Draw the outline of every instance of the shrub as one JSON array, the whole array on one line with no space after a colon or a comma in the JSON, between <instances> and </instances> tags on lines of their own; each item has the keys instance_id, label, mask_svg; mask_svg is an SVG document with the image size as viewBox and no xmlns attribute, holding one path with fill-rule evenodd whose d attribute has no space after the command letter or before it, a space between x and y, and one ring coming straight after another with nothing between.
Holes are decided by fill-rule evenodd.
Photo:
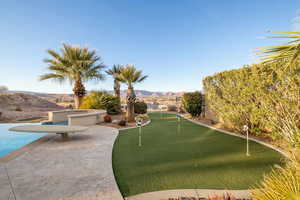
<instances>
[{"instance_id":1,"label":"shrub","mask_svg":"<svg viewBox=\"0 0 300 200\"><path fill-rule=\"evenodd\" d=\"M105 115L104 118L104 122L109 123L113 122L112 121L112 119L110 115Z\"/></svg>"},{"instance_id":2,"label":"shrub","mask_svg":"<svg viewBox=\"0 0 300 200\"><path fill-rule=\"evenodd\" d=\"M145 102L139 101L137 102L135 102L134 105L134 112L137 114L143 114L147 113L147 104Z\"/></svg>"},{"instance_id":3,"label":"shrub","mask_svg":"<svg viewBox=\"0 0 300 200\"><path fill-rule=\"evenodd\" d=\"M193 92L185 93L182 98L182 103L185 110L187 112L193 116L194 117L199 117L202 112L202 106L203 102L202 95L200 92L196 91L197 92Z\"/></svg>"},{"instance_id":4,"label":"shrub","mask_svg":"<svg viewBox=\"0 0 300 200\"><path fill-rule=\"evenodd\" d=\"M250 133L260 134L267 132L272 138L280 138L293 145L300 144L300 124L299 105L300 107L299 95L300 89L299 84L300 78L299 74L300 66L300 62L295 62L287 67L282 67L287 63L283 62L274 62L270 63L249 65L242 68L223 72L207 77L203 80L203 84L207 103L212 111L223 123L231 125L238 131L242 131L243 125L248 124Z\"/></svg>"},{"instance_id":5,"label":"shrub","mask_svg":"<svg viewBox=\"0 0 300 200\"><path fill-rule=\"evenodd\" d=\"M119 121L118 125L122 126L126 126L126 122L127 124L126 120L123 119Z\"/></svg>"},{"instance_id":6,"label":"shrub","mask_svg":"<svg viewBox=\"0 0 300 200\"><path fill-rule=\"evenodd\" d=\"M121 110L120 100L119 98L105 92L99 91L94 91L89 94L89 95L85 97L80 108L85 109L104 109L106 110L108 114L119 114Z\"/></svg>"},{"instance_id":7,"label":"shrub","mask_svg":"<svg viewBox=\"0 0 300 200\"><path fill-rule=\"evenodd\" d=\"M172 111L176 112L177 110L177 106L175 105L167 105L167 111L173 112Z\"/></svg>"},{"instance_id":8,"label":"shrub","mask_svg":"<svg viewBox=\"0 0 300 200\"><path fill-rule=\"evenodd\" d=\"M253 190L252 195L253 200L273 200L277 199L288 200L300 200L300 166L299 161L294 161L289 162L285 167L278 167L272 171L269 175L265 177L261 185L259 185L258 189Z\"/></svg>"},{"instance_id":9,"label":"shrub","mask_svg":"<svg viewBox=\"0 0 300 200\"><path fill-rule=\"evenodd\" d=\"M22 111L21 107L17 106L15 109L15 111L21 112Z\"/></svg>"}]
</instances>

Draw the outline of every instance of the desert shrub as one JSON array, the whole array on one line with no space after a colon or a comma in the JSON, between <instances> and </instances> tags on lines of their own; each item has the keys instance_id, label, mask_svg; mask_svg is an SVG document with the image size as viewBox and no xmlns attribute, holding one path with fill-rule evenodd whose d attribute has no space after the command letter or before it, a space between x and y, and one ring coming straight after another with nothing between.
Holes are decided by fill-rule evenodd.
<instances>
[{"instance_id":1,"label":"desert shrub","mask_svg":"<svg viewBox=\"0 0 300 200\"><path fill-rule=\"evenodd\" d=\"M104 118L104 122L109 123L113 122L112 121L112 117L109 115L105 115Z\"/></svg>"},{"instance_id":2,"label":"desert shrub","mask_svg":"<svg viewBox=\"0 0 300 200\"><path fill-rule=\"evenodd\" d=\"M295 62L287 67L282 67L286 64L283 62L272 62L274 63L256 64L245 66L242 68L223 72L210 76L206 77L203 81L204 90L206 98L206 102L214 113L223 123L232 125L236 129L241 131L244 124L248 125L250 129L250 133L256 134L267 133L274 138L280 138L286 140L289 144L296 145L300 145L300 113L298 112L300 104L299 97L300 89L299 85L300 79L299 73L300 67L299 63Z\"/></svg>"},{"instance_id":3,"label":"desert shrub","mask_svg":"<svg viewBox=\"0 0 300 200\"><path fill-rule=\"evenodd\" d=\"M137 114L143 114L147 113L147 105L146 103L141 101L138 101L134 103L134 112Z\"/></svg>"},{"instance_id":4,"label":"desert shrub","mask_svg":"<svg viewBox=\"0 0 300 200\"><path fill-rule=\"evenodd\" d=\"M282 200L300 200L300 166L299 161L293 160L288 163L285 167L278 167L274 169L270 174L265 177L261 185L258 185L258 189L253 190L252 195L253 200Z\"/></svg>"},{"instance_id":5,"label":"desert shrub","mask_svg":"<svg viewBox=\"0 0 300 200\"><path fill-rule=\"evenodd\" d=\"M182 103L185 110L187 112L193 116L194 117L199 117L202 112L202 102L203 104L202 98L202 94L200 92L196 91L197 92L193 92L185 93L182 98Z\"/></svg>"},{"instance_id":6,"label":"desert shrub","mask_svg":"<svg viewBox=\"0 0 300 200\"><path fill-rule=\"evenodd\" d=\"M177 112L177 106L175 105L167 105L167 111L173 112Z\"/></svg>"},{"instance_id":7,"label":"desert shrub","mask_svg":"<svg viewBox=\"0 0 300 200\"><path fill-rule=\"evenodd\" d=\"M20 111L24 111L20 108L22 107L17 106L15 109L15 111L22 112Z\"/></svg>"},{"instance_id":8,"label":"desert shrub","mask_svg":"<svg viewBox=\"0 0 300 200\"><path fill-rule=\"evenodd\" d=\"M94 91L89 94L89 95L85 97L82 103L80 108L83 109L104 109L106 110L108 114L119 114L121 110L120 100L119 98L105 92L99 91Z\"/></svg>"},{"instance_id":9,"label":"desert shrub","mask_svg":"<svg viewBox=\"0 0 300 200\"><path fill-rule=\"evenodd\" d=\"M118 125L122 126L126 126L127 123L126 120L123 119L119 121Z\"/></svg>"}]
</instances>

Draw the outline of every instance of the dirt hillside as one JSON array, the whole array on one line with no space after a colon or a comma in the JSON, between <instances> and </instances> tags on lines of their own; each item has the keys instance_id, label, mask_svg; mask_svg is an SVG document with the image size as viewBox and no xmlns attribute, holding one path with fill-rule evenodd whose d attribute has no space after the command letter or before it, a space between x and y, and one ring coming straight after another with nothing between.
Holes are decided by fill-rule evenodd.
<instances>
[{"instance_id":1,"label":"dirt hillside","mask_svg":"<svg viewBox=\"0 0 300 200\"><path fill-rule=\"evenodd\" d=\"M4 122L14 121L18 121L42 118L47 116L48 111L65 109L64 108L54 103L33 95L28 94L16 93L0 93L0 121L6 121Z\"/></svg>"}]
</instances>

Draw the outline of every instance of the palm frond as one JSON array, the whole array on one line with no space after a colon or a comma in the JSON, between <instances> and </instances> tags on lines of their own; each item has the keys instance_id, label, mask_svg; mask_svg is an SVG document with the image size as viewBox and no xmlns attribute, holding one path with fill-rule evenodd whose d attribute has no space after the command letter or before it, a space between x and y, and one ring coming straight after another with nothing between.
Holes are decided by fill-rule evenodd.
<instances>
[{"instance_id":1,"label":"palm frond","mask_svg":"<svg viewBox=\"0 0 300 200\"><path fill-rule=\"evenodd\" d=\"M53 79L63 81L67 79L72 83L78 80L86 81L93 80L99 81L100 80L104 80L104 76L101 72L105 67L102 63L98 63L101 61L101 57L97 56L95 50L91 50L87 47L82 48L79 46L75 46L69 45L64 43L60 53L53 50L46 50L52 58L47 58L43 61L48 64L48 69L51 73L40 76L40 80Z\"/></svg>"},{"instance_id":2,"label":"palm frond","mask_svg":"<svg viewBox=\"0 0 300 200\"><path fill-rule=\"evenodd\" d=\"M256 52L260 57L263 63L272 62L276 62L280 60L286 60L288 64L292 63L300 58L300 32L272 32L275 33L291 34L293 35L276 36L272 36L268 38L275 38L294 39L282 45L273 46L269 46L257 49Z\"/></svg>"}]
</instances>

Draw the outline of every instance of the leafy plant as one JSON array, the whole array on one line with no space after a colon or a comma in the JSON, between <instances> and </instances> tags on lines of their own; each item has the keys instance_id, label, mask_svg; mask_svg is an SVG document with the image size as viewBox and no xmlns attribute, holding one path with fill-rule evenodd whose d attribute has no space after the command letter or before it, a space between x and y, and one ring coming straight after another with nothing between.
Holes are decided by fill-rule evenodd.
<instances>
[{"instance_id":1,"label":"leafy plant","mask_svg":"<svg viewBox=\"0 0 300 200\"><path fill-rule=\"evenodd\" d=\"M51 72L40 76L40 80L44 80L51 79L55 80L61 83L67 80L73 85L73 89L75 102L75 108L79 108L86 93L83 83L90 80L94 80L98 81L100 80L104 80L104 75L100 72L105 66L101 63L98 62L102 59L96 55L96 51L92 51L87 48L83 48L78 46L74 46L63 44L63 48L61 50L61 54L53 50L46 51L51 55L52 59L44 59L44 62L48 64L47 69Z\"/></svg>"},{"instance_id":2,"label":"leafy plant","mask_svg":"<svg viewBox=\"0 0 300 200\"><path fill-rule=\"evenodd\" d=\"M119 98L105 92L99 91L94 91L84 98L84 99L81 106L82 109L104 109L106 110L108 114L116 114L120 113L121 107Z\"/></svg>"},{"instance_id":3,"label":"leafy plant","mask_svg":"<svg viewBox=\"0 0 300 200\"><path fill-rule=\"evenodd\" d=\"M134 112L137 114L143 114L147 113L147 105L146 103L142 101L137 101L139 102L135 102L134 105Z\"/></svg>"},{"instance_id":4,"label":"leafy plant","mask_svg":"<svg viewBox=\"0 0 300 200\"><path fill-rule=\"evenodd\" d=\"M134 65L127 65L121 69L119 74L116 79L117 80L123 83L127 84L128 87L126 99L127 107L127 120L130 121L134 121L134 104L136 100L136 97L133 86L136 82L137 83L144 81L148 76L145 76L143 75L141 70L137 70Z\"/></svg>"},{"instance_id":5,"label":"leafy plant","mask_svg":"<svg viewBox=\"0 0 300 200\"><path fill-rule=\"evenodd\" d=\"M259 48L257 53L262 56L262 60L265 62L276 62L284 60L286 61L286 64L292 64L294 61L299 60L300 56L300 32L274 32L272 33L285 34L287 35L279 36L273 36L268 38L270 38L291 39L293 39L292 40L284 44L275 46L271 46L260 48Z\"/></svg>"},{"instance_id":6,"label":"leafy plant","mask_svg":"<svg viewBox=\"0 0 300 200\"><path fill-rule=\"evenodd\" d=\"M194 117L199 117L202 112L202 101L203 103L202 94L199 92L188 92L190 93L185 93L182 98L182 103L185 110L187 112L193 116Z\"/></svg>"},{"instance_id":7,"label":"leafy plant","mask_svg":"<svg viewBox=\"0 0 300 200\"><path fill-rule=\"evenodd\" d=\"M293 160L288 163L285 167L278 167L271 172L270 174L265 177L263 182L257 187L260 189L253 189L252 196L253 200L300 200L300 166L299 161Z\"/></svg>"},{"instance_id":8,"label":"leafy plant","mask_svg":"<svg viewBox=\"0 0 300 200\"><path fill-rule=\"evenodd\" d=\"M122 126L126 126L127 122L125 119L123 119L119 121L118 125Z\"/></svg>"},{"instance_id":9,"label":"leafy plant","mask_svg":"<svg viewBox=\"0 0 300 200\"><path fill-rule=\"evenodd\" d=\"M104 122L109 123L113 122L112 121L112 117L109 115L105 115L104 118Z\"/></svg>"},{"instance_id":10,"label":"leafy plant","mask_svg":"<svg viewBox=\"0 0 300 200\"><path fill-rule=\"evenodd\" d=\"M107 74L113 77L114 81L114 88L115 96L119 97L120 99L120 83L118 79L117 81L117 78L120 74L122 67L121 65L112 65L114 66L110 69L106 71Z\"/></svg>"}]
</instances>

